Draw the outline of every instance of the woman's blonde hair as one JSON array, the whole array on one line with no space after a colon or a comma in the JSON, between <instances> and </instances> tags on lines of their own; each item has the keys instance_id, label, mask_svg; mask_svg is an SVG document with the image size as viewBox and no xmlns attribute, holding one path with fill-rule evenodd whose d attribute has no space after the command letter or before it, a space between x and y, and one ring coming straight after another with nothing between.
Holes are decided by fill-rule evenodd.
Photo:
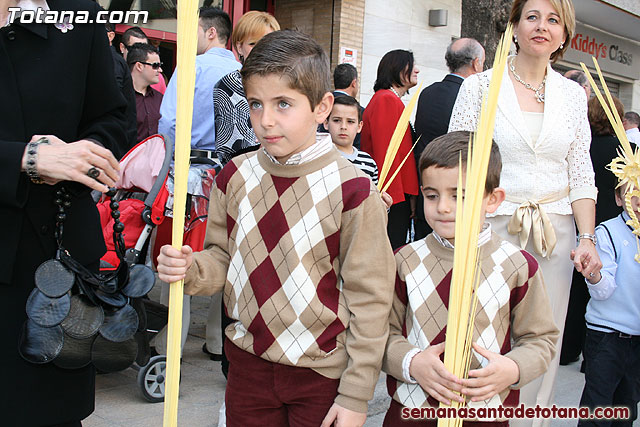
<instances>
[{"instance_id":1,"label":"woman's blonde hair","mask_svg":"<svg viewBox=\"0 0 640 427\"><path fill-rule=\"evenodd\" d=\"M256 11L249 11L242 16L238 21L232 33L232 45L234 48L238 45L252 38L261 38L268 30L275 31L280 30L280 26L275 17L266 12Z\"/></svg>"},{"instance_id":2,"label":"woman's blonde hair","mask_svg":"<svg viewBox=\"0 0 640 427\"><path fill-rule=\"evenodd\" d=\"M575 33L576 20L575 17L575 10L571 0L549 0L549 1L560 17L565 29L566 37L563 43L563 46L551 54L550 61L553 63L562 58L563 54L567 50L572 39ZM509 19L509 22L516 26L520 20L524 9L524 7L528 0L515 0L512 7ZM519 51L519 46L514 37L514 42L516 46L516 50Z\"/></svg>"}]
</instances>

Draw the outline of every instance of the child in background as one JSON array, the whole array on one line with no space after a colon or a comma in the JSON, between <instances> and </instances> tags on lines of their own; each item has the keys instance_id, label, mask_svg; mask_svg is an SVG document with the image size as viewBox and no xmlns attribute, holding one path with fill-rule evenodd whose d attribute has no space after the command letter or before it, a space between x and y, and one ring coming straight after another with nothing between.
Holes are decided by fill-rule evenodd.
<instances>
[{"instance_id":1,"label":"child in background","mask_svg":"<svg viewBox=\"0 0 640 427\"><path fill-rule=\"evenodd\" d=\"M390 319L390 332L382 368L388 375L388 390L393 398L383 426L418 425L435 426L438 420L423 420L417 424L402 418L402 407L438 406L438 401L449 404L451 400L463 401L456 391L470 399L468 406L518 406L518 389L543 373L553 356L559 332L552 320L550 305L538 264L530 254L503 240L485 223L479 237L480 282L477 290L479 297L473 339L473 351L469 379L461 379L448 372L440 358L444 351L448 301L455 241L456 197L459 167L463 167L462 180L465 175L470 132L451 132L432 141L422 153L419 163L426 220L433 230L427 237L402 247L395 255L397 268L396 289ZM505 197L504 189L499 188L501 160L497 145L493 142L482 208L482 218L496 210ZM483 425L508 425L504 422L485 422Z\"/></svg>"},{"instance_id":2,"label":"child in background","mask_svg":"<svg viewBox=\"0 0 640 427\"><path fill-rule=\"evenodd\" d=\"M359 168L369 176L376 186L378 183L378 169L376 164L369 154L355 148L353 144L356 137L360 132L362 128L362 114L358 101L354 98L347 95L335 97L332 110L324 124L325 129L330 133L333 142L342 155L344 157Z\"/></svg>"},{"instance_id":3,"label":"child in background","mask_svg":"<svg viewBox=\"0 0 640 427\"><path fill-rule=\"evenodd\" d=\"M376 164L369 154L354 147L354 141L356 137L360 132L362 128L362 111L358 102L354 97L345 95L334 98L334 104L331 112L324 124L324 128L328 131L331 136L332 141L342 156L348 160L370 177L374 185L378 185L378 169ZM381 195L382 199L389 209L393 203L391 196L384 191Z\"/></svg>"},{"instance_id":4,"label":"child in background","mask_svg":"<svg viewBox=\"0 0 640 427\"><path fill-rule=\"evenodd\" d=\"M171 282L185 278L185 293L196 295L223 292L228 315L236 321L226 329L225 351L230 361L225 401L227 426L332 426L363 426L378 377L387 336L395 267L392 250L385 232L386 214L374 184L334 149L329 134L316 134L317 126L325 121L334 101L330 89L329 61L321 46L307 35L294 31L277 31L266 35L256 44L241 70L253 128L262 148L233 158L221 171L212 192L204 250L194 254L187 245L180 251L164 245L157 261L160 279Z\"/></svg>"},{"instance_id":5,"label":"child in background","mask_svg":"<svg viewBox=\"0 0 640 427\"><path fill-rule=\"evenodd\" d=\"M602 222L596 229L596 247L603 265L602 269L592 276L585 276L591 298L588 304L585 316L587 328L584 350L585 368L585 384L579 405L592 408L601 407L623 406L630 408L630 416L628 420L621 420L614 425L631 426L637 417L637 406L640 399L640 288L639 284L640 272L640 264L634 260L637 248L635 242L636 238L627 222L631 219L628 208L623 201L628 185L624 184L616 188L615 197L617 206L624 206L624 211L615 218ZM600 426L611 425L611 420L595 420L584 419L579 422L578 426ZM631 207L640 218L640 199L635 195L631 200Z\"/></svg>"}]
</instances>

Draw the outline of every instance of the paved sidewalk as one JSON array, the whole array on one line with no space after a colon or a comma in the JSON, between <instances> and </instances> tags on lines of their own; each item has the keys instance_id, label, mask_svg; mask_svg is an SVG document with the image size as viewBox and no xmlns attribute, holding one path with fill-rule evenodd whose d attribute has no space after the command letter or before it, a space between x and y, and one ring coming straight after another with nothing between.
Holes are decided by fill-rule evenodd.
<instances>
[{"instance_id":1,"label":"paved sidewalk","mask_svg":"<svg viewBox=\"0 0 640 427\"><path fill-rule=\"evenodd\" d=\"M220 363L211 361L202 351L205 334L204 327L208 310L209 297L193 297L190 335L183 353L179 406L179 425L193 427L215 427L218 423L219 408L224 398L225 380L220 369ZM120 373L98 375L96 383L96 408L94 413L82 423L84 427L161 427L163 419L163 403L152 404L144 400L137 385L137 372L131 368ZM579 373L579 362L568 366L560 367L555 401L558 406L578 406L584 380L583 375ZM369 414L365 427L381 426L389 401L383 374L381 375L374 397L369 406ZM567 427L576 425L576 420L552 420L551 427ZM636 421L633 427L640 427L640 421Z\"/></svg>"}]
</instances>

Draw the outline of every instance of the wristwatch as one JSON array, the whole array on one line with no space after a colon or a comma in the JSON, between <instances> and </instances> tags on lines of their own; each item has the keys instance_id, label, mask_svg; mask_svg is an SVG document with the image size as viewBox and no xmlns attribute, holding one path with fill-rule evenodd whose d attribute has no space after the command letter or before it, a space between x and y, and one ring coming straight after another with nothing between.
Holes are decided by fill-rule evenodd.
<instances>
[{"instance_id":1,"label":"wristwatch","mask_svg":"<svg viewBox=\"0 0 640 427\"><path fill-rule=\"evenodd\" d=\"M592 241L595 246L597 243L597 238L595 234L585 233L579 233L577 237L577 244L579 244L581 239L588 239Z\"/></svg>"}]
</instances>

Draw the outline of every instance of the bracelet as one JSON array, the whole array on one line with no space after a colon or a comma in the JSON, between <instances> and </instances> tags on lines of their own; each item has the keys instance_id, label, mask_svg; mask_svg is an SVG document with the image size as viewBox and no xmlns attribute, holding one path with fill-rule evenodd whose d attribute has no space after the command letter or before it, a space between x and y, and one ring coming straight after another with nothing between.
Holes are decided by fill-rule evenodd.
<instances>
[{"instance_id":1,"label":"bracelet","mask_svg":"<svg viewBox=\"0 0 640 427\"><path fill-rule=\"evenodd\" d=\"M585 233L580 233L577 237L577 244L579 244L581 239L588 239L592 241L595 246L597 243L597 238L595 234Z\"/></svg>"},{"instance_id":2,"label":"bracelet","mask_svg":"<svg viewBox=\"0 0 640 427\"><path fill-rule=\"evenodd\" d=\"M43 184L44 180L40 176L37 169L37 157L38 149L40 144L50 144L47 138L44 137L37 140L28 143L26 149L26 162L25 171L26 173L34 184Z\"/></svg>"}]
</instances>

